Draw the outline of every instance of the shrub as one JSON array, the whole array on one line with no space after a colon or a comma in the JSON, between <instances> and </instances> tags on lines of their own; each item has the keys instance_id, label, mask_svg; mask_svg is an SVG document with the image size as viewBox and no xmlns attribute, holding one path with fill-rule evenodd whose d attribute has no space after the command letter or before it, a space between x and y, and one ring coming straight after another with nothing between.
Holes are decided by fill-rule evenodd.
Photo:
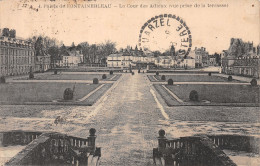
<instances>
[{"instance_id":1,"label":"shrub","mask_svg":"<svg viewBox=\"0 0 260 166\"><path fill-rule=\"evenodd\" d=\"M54 71L55 76L58 72L57 70L54 70Z\"/></svg>"},{"instance_id":2,"label":"shrub","mask_svg":"<svg viewBox=\"0 0 260 166\"><path fill-rule=\"evenodd\" d=\"M232 76L228 76L228 81L232 81L233 80Z\"/></svg>"},{"instance_id":3,"label":"shrub","mask_svg":"<svg viewBox=\"0 0 260 166\"><path fill-rule=\"evenodd\" d=\"M156 73L157 77L159 74L159 72L157 70Z\"/></svg>"},{"instance_id":4,"label":"shrub","mask_svg":"<svg viewBox=\"0 0 260 166\"><path fill-rule=\"evenodd\" d=\"M106 74L103 74L102 77L102 79L106 79L107 78Z\"/></svg>"},{"instance_id":5,"label":"shrub","mask_svg":"<svg viewBox=\"0 0 260 166\"><path fill-rule=\"evenodd\" d=\"M96 78L93 79L93 84L98 84L99 82L100 81Z\"/></svg>"},{"instance_id":6,"label":"shrub","mask_svg":"<svg viewBox=\"0 0 260 166\"><path fill-rule=\"evenodd\" d=\"M4 76L1 76L0 79L0 83L6 83L6 80Z\"/></svg>"},{"instance_id":7,"label":"shrub","mask_svg":"<svg viewBox=\"0 0 260 166\"><path fill-rule=\"evenodd\" d=\"M113 71L110 71L110 75L113 75Z\"/></svg>"},{"instance_id":8,"label":"shrub","mask_svg":"<svg viewBox=\"0 0 260 166\"><path fill-rule=\"evenodd\" d=\"M168 80L168 85L173 85L173 80L171 79Z\"/></svg>"},{"instance_id":9,"label":"shrub","mask_svg":"<svg viewBox=\"0 0 260 166\"><path fill-rule=\"evenodd\" d=\"M209 71L208 76L211 76L211 72L210 73Z\"/></svg>"},{"instance_id":10,"label":"shrub","mask_svg":"<svg viewBox=\"0 0 260 166\"><path fill-rule=\"evenodd\" d=\"M34 79L34 74L33 73L29 73L29 79Z\"/></svg>"},{"instance_id":11,"label":"shrub","mask_svg":"<svg viewBox=\"0 0 260 166\"><path fill-rule=\"evenodd\" d=\"M166 78L165 75L162 75L161 78L163 80L167 79Z\"/></svg>"},{"instance_id":12,"label":"shrub","mask_svg":"<svg viewBox=\"0 0 260 166\"><path fill-rule=\"evenodd\" d=\"M69 88L65 89L63 96L64 100L72 100L73 98L73 90Z\"/></svg>"},{"instance_id":13,"label":"shrub","mask_svg":"<svg viewBox=\"0 0 260 166\"><path fill-rule=\"evenodd\" d=\"M194 90L193 89L190 93L189 98L191 101L198 101L199 95L198 97L198 92Z\"/></svg>"},{"instance_id":14,"label":"shrub","mask_svg":"<svg viewBox=\"0 0 260 166\"><path fill-rule=\"evenodd\" d=\"M252 87L253 86L257 86L257 80L254 78L253 78L250 83Z\"/></svg>"}]
</instances>

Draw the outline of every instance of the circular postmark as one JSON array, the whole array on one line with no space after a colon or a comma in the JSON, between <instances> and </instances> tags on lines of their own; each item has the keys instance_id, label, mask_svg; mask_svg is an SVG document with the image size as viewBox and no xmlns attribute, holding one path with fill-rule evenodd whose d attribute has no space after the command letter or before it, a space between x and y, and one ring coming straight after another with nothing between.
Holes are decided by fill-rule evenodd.
<instances>
[{"instance_id":1,"label":"circular postmark","mask_svg":"<svg viewBox=\"0 0 260 166\"><path fill-rule=\"evenodd\" d=\"M184 20L182 19L178 16L171 14L161 14L150 19L143 25L140 31L139 38L139 47L143 49L145 51L149 50L150 51L159 51L163 52L169 50L169 49L173 44L176 50L178 55L186 57L189 53L191 49L192 43L192 36L189 28Z\"/></svg>"}]
</instances>

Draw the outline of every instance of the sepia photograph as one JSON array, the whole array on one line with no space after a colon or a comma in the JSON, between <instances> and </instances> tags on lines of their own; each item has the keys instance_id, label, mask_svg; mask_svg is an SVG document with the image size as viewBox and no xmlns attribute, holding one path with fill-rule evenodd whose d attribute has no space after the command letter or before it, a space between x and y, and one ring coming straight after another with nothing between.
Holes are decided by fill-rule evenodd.
<instances>
[{"instance_id":1,"label":"sepia photograph","mask_svg":"<svg viewBox=\"0 0 260 166\"><path fill-rule=\"evenodd\" d=\"M39 165L56 166L217 166L260 166L260 0L0 0L0 166L35 166Z\"/></svg>"}]
</instances>

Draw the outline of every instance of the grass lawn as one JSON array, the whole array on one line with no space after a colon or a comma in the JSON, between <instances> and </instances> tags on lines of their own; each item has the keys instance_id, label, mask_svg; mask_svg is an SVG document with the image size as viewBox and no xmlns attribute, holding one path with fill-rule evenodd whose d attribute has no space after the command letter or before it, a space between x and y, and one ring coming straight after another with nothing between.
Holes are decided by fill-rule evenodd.
<instances>
[{"instance_id":1,"label":"grass lawn","mask_svg":"<svg viewBox=\"0 0 260 166\"><path fill-rule=\"evenodd\" d=\"M227 78L222 77L218 76L214 76L214 74L211 75L213 76L203 75L165 75L166 79L166 82L169 79L173 79L174 82L228 82ZM148 75L150 81L163 81L165 80L161 80L162 75L156 76L155 74L154 77L158 80L154 80L153 76L152 75ZM242 81L234 80L231 82L240 82Z\"/></svg>"},{"instance_id":2,"label":"grass lawn","mask_svg":"<svg viewBox=\"0 0 260 166\"><path fill-rule=\"evenodd\" d=\"M111 74L106 74L107 78L106 79L102 79L102 76L103 74L71 74L63 73L55 75L53 74L47 73L43 75L38 75L36 74L34 79L37 80L93 80L95 78L99 78L97 79L106 81L111 80L109 79L113 78L112 80L118 79L121 75L116 74L110 75ZM22 80L26 80L29 78L27 77L23 77Z\"/></svg>"},{"instance_id":3,"label":"grass lawn","mask_svg":"<svg viewBox=\"0 0 260 166\"><path fill-rule=\"evenodd\" d=\"M0 84L0 102L17 104L27 102L51 102L54 100L58 100L63 99L63 93L66 88L70 88L72 89L74 85L74 83L8 83L6 84ZM76 83L75 86L74 99L76 100L82 98L95 89L102 84L88 84Z\"/></svg>"},{"instance_id":4,"label":"grass lawn","mask_svg":"<svg viewBox=\"0 0 260 166\"><path fill-rule=\"evenodd\" d=\"M197 84L193 85L189 84L184 84L180 85L167 85L165 86L181 99L186 102L190 101L189 100L189 95L192 90L196 90L198 92L199 98L200 101L204 100L209 101L215 103L259 103L259 93L260 95L259 87L253 87L249 85L210 85L212 84L206 85L201 85Z\"/></svg>"}]
</instances>

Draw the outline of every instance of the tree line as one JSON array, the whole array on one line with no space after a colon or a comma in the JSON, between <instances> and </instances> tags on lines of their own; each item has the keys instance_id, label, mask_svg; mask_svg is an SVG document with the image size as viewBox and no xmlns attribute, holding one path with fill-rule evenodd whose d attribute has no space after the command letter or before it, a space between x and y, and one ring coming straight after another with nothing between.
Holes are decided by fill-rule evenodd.
<instances>
[{"instance_id":1,"label":"tree line","mask_svg":"<svg viewBox=\"0 0 260 166\"><path fill-rule=\"evenodd\" d=\"M34 36L28 39L28 40L34 44L35 52L36 52L36 56L41 56L49 54L51 58L52 67L57 60L62 60L62 56L68 54L69 51L77 51L82 54L83 54L83 63L88 64L105 64L107 56L113 53L117 52L116 47L116 43L109 40L99 44L89 44L88 42L84 42L80 43L77 45L74 44L74 42L69 46L65 46L62 42L57 40L57 39L46 36L41 35L39 36Z\"/></svg>"}]
</instances>

